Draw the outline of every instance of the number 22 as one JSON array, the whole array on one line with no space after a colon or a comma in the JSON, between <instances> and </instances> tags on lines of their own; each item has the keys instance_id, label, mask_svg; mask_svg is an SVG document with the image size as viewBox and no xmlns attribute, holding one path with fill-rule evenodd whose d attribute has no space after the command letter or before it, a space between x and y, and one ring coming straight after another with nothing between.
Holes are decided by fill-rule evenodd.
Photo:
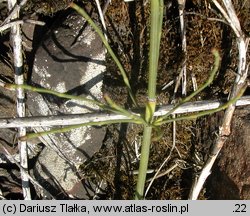
<instances>
[{"instance_id":1,"label":"number 22","mask_svg":"<svg viewBox=\"0 0 250 216\"><path fill-rule=\"evenodd\" d=\"M233 212L246 212L246 204L235 204L236 210Z\"/></svg>"}]
</instances>

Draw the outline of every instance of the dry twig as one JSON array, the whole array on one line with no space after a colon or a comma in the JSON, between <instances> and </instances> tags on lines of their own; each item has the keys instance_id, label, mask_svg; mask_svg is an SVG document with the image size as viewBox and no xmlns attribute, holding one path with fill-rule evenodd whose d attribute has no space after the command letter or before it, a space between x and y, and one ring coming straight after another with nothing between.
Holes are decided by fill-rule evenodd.
<instances>
[{"instance_id":1,"label":"dry twig","mask_svg":"<svg viewBox=\"0 0 250 216\"><path fill-rule=\"evenodd\" d=\"M107 32L106 24L105 23L103 10L101 8L99 0L95 0L97 7L100 18L104 31L104 35L107 41L108 41Z\"/></svg>"},{"instance_id":2,"label":"dry twig","mask_svg":"<svg viewBox=\"0 0 250 216\"><path fill-rule=\"evenodd\" d=\"M185 25L184 12L185 8L186 0L178 0L179 9L180 23L181 30L182 46L182 50L184 54L185 58L186 58L187 47L186 40L186 30ZM182 95L184 95L185 96L187 92L186 91L187 80L186 67L186 61L184 61L184 65L183 63L181 70L182 78Z\"/></svg>"},{"instance_id":3,"label":"dry twig","mask_svg":"<svg viewBox=\"0 0 250 216\"><path fill-rule=\"evenodd\" d=\"M27 19L28 20L18 20L11 22L7 23L7 24L0 26L0 32L2 32L8 29L9 28L10 28L17 25L23 25L25 23L29 23L42 26L46 24L45 23L41 21L39 21Z\"/></svg>"},{"instance_id":4,"label":"dry twig","mask_svg":"<svg viewBox=\"0 0 250 216\"><path fill-rule=\"evenodd\" d=\"M16 3L18 2L13 0L13 3L11 8L10 13L6 19L1 23L1 27L2 26L6 24L12 20L12 19L16 19L16 17L17 19L16 14L19 13L20 9L26 4L28 0L21 0L21 2L20 3ZM10 1L11 0L8 0L8 5Z\"/></svg>"},{"instance_id":5,"label":"dry twig","mask_svg":"<svg viewBox=\"0 0 250 216\"><path fill-rule=\"evenodd\" d=\"M214 3L221 12L233 30L237 38L237 42L239 54L238 59L238 71L233 88L230 95L230 99L234 98L241 90L245 84L248 72L248 68L246 62L246 56L249 39L247 39L241 29L241 27L233 6L231 0L223 0L225 11L223 8L217 1L218 0L213 0ZM231 123L232 119L235 109L236 104L231 104L226 110L224 116L222 124L219 130L219 134L214 144L210 153L209 158L206 162L198 178L194 182L188 199L196 200L207 178L211 174L211 169L219 153L231 132Z\"/></svg>"},{"instance_id":6,"label":"dry twig","mask_svg":"<svg viewBox=\"0 0 250 216\"><path fill-rule=\"evenodd\" d=\"M97 113L77 114L69 114L54 116L40 116L16 118L4 118L0 119L0 128L6 128L29 127L34 127L55 126L60 126L75 125L83 123L92 122L97 122L109 120L120 119L124 120L129 118L120 114L101 112ZM175 109L174 114L179 114L197 112L207 110L211 110L217 108L223 104L223 100L215 100L211 101L204 101L188 102L182 105L176 110ZM174 105L166 105L158 108L154 115L155 117L164 115L173 109ZM243 106L250 105L250 96L244 96L236 102L236 106Z\"/></svg>"},{"instance_id":7,"label":"dry twig","mask_svg":"<svg viewBox=\"0 0 250 216\"><path fill-rule=\"evenodd\" d=\"M11 41L13 45L14 65L15 79L15 83L19 85L24 83L23 68L22 44L21 29L20 25L17 22L17 24L11 27ZM28 172L28 165L27 146L27 142L18 140L18 144L20 153L20 160L22 169L21 170L21 174L23 191L23 195L25 200L30 200L31 196L29 184L29 179L26 173ZM16 90L17 100L17 114L20 118L25 116L25 104L24 102L25 98L25 94L23 89L19 88ZM20 7L24 5L27 1L22 1L18 7L16 0L8 0L8 7L11 12L9 16L10 20L19 18L19 13ZM18 127L18 136L21 137L26 135L26 128L22 127Z\"/></svg>"}]
</instances>

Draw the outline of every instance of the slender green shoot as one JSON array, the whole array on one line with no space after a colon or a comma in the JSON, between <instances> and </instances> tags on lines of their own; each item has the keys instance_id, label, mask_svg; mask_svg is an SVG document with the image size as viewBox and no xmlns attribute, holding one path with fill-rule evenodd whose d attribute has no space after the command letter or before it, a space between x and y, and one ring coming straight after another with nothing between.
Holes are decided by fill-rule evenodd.
<instances>
[{"instance_id":1,"label":"slender green shoot","mask_svg":"<svg viewBox=\"0 0 250 216\"><path fill-rule=\"evenodd\" d=\"M129 80L126 73L124 68L119 60L113 51L101 30L95 23L91 18L86 12L85 10L74 3L72 1L69 6L75 10L82 16L83 16L90 25L97 33L101 39L107 50L118 67L120 71L123 78L123 80L128 90L128 92L132 101L134 104L134 105L138 106L130 85Z\"/></svg>"},{"instance_id":2,"label":"slender green shoot","mask_svg":"<svg viewBox=\"0 0 250 216\"><path fill-rule=\"evenodd\" d=\"M128 118L141 121L142 123L146 124L145 120L139 115L133 113L123 108L117 104L113 101L112 100L108 95L104 95L104 97L106 101L111 108L113 108L113 112L115 112L119 114L121 114L128 117Z\"/></svg>"},{"instance_id":3,"label":"slender green shoot","mask_svg":"<svg viewBox=\"0 0 250 216\"><path fill-rule=\"evenodd\" d=\"M156 103L156 86L158 67L159 58L160 46L160 42L162 29L163 11L163 0L151 0L151 4L150 27L150 38L149 59L149 69L148 96L148 101L146 107L145 118L148 123L152 122L153 118L153 115L155 111Z\"/></svg>"},{"instance_id":4,"label":"slender green shoot","mask_svg":"<svg viewBox=\"0 0 250 216\"><path fill-rule=\"evenodd\" d=\"M123 123L129 123L142 124L141 121L132 119L118 119L114 120L109 120L97 122L89 122L81 124L68 126L67 127L52 129L48 131L34 133L30 133L25 136L20 137L19 139L22 141L24 141L28 139L35 138L42 136L48 135L51 134L62 133L67 132L73 129L76 129L81 127L92 126L101 126L110 124Z\"/></svg>"},{"instance_id":5,"label":"slender green shoot","mask_svg":"<svg viewBox=\"0 0 250 216\"><path fill-rule=\"evenodd\" d=\"M16 89L21 88L25 90L36 92L44 94L49 94L62 98L75 100L79 101L88 102L92 104L96 105L100 108L111 112L116 112L112 108L96 100L90 99L86 97L80 96L76 96L64 93L62 93L52 90L43 88L35 87L24 84L20 85L16 84L5 83L4 86L7 89Z\"/></svg>"},{"instance_id":6,"label":"slender green shoot","mask_svg":"<svg viewBox=\"0 0 250 216\"><path fill-rule=\"evenodd\" d=\"M220 61L221 59L218 50L214 49L212 51L213 56L214 54L214 59L215 59L213 67L210 73L210 75L206 82L199 88L195 91L185 98L177 105L171 110L167 113L156 120L156 123L159 122L163 121L165 119L170 115L183 104L189 101L198 94L202 91L213 82L215 76L217 71L218 71L220 65Z\"/></svg>"},{"instance_id":7,"label":"slender green shoot","mask_svg":"<svg viewBox=\"0 0 250 216\"><path fill-rule=\"evenodd\" d=\"M150 37L149 60L149 72L148 95L148 101L146 105L145 120L148 123L144 127L142 146L141 153L141 157L139 167L139 172L138 177L135 194L135 199L142 199L144 195L144 191L148 166L149 157L151 141L152 133L152 127L151 122L152 124L156 105L156 86L158 66L159 57L160 49L160 43L162 28L163 13L163 9L164 5L163 0L151 0L150 5L151 5L150 12L151 10L150 17Z\"/></svg>"},{"instance_id":8,"label":"slender green shoot","mask_svg":"<svg viewBox=\"0 0 250 216\"><path fill-rule=\"evenodd\" d=\"M139 171L136 189L135 194L135 198L136 200L141 199L143 199L145 186L147 169L148 169L148 164L150 149L151 143L152 127L150 126L144 126L143 137L141 151L141 155L140 162Z\"/></svg>"},{"instance_id":9,"label":"slender green shoot","mask_svg":"<svg viewBox=\"0 0 250 216\"><path fill-rule=\"evenodd\" d=\"M154 138L152 138L152 131L154 128L157 132L156 139L159 139L163 133L160 128L161 125L175 121L195 119L196 118L214 113L225 109L236 102L243 94L247 86L247 83L242 87L235 98L233 98L224 104L215 109L201 112L189 115L185 115L174 118L170 116L175 110L183 104L191 100L195 96L211 84L220 66L220 59L219 52L215 49L211 50L215 59L214 64L209 77L207 81L197 90L184 99L176 106L166 114L154 120L154 115L156 104L156 88L157 74L160 50L160 43L162 27L164 2L163 0L151 0L150 5L150 46L149 50L148 95L148 100L145 109L145 113L144 117L133 113L121 107L115 103L107 96L105 96L107 104L104 104L99 101L80 96L76 96L47 89L34 87L27 85L5 84L5 88L14 89L21 88L30 91L54 95L58 97L77 100L91 103L101 108L112 112L121 114L128 117L130 119L122 119L108 120L97 122L90 122L61 128L57 128L42 132L35 133L31 133L19 138L19 139L23 141L28 139L51 134L62 133L81 127L92 126L100 126L119 123L126 123L143 124L144 126L141 154L138 177L135 194L135 199L144 199L144 191L148 166L149 156L151 143ZM106 48L119 69L123 78L125 84L128 90L129 95L135 106L137 106L137 103L132 91L127 75L121 63L111 48L108 42L100 29L88 15L85 10L74 3L70 3L70 7L76 10L79 14L83 16L86 20L93 28L97 32Z\"/></svg>"},{"instance_id":10,"label":"slender green shoot","mask_svg":"<svg viewBox=\"0 0 250 216\"><path fill-rule=\"evenodd\" d=\"M19 138L22 141L29 139L38 137L50 134L61 133L67 132L67 131L81 127L88 126L101 126L110 124L123 123L128 123L143 124L143 123L139 118L138 120L134 119L118 119L114 120L110 120L98 122L90 122L66 127L57 129L53 129L49 131L40 132L36 133L31 133ZM246 89L248 85L246 83L241 89L238 94L238 95L219 107L212 110L209 110L190 115L187 115L170 119L165 120L161 122L155 123L154 126L156 128L163 124L173 122L173 121L188 120L195 119L202 116L209 115L214 113L225 109L229 106L233 104L239 99L241 98ZM151 126L147 126L145 132L145 141L150 141L150 139L148 139L148 134L152 128ZM147 152L147 148L143 148L141 152ZM142 155L146 155L144 154L142 153ZM143 145L146 146L148 145Z\"/></svg>"},{"instance_id":11,"label":"slender green shoot","mask_svg":"<svg viewBox=\"0 0 250 216\"><path fill-rule=\"evenodd\" d=\"M163 124L168 123L175 121L186 120L190 120L207 115L214 114L212 113L218 112L227 108L231 105L235 103L236 103L237 100L241 98L245 91L248 85L247 82L240 90L236 96L217 108L210 110L208 110L189 115L186 115L174 118L170 118L159 122L157 121L152 124L156 127L157 127Z\"/></svg>"},{"instance_id":12,"label":"slender green shoot","mask_svg":"<svg viewBox=\"0 0 250 216\"><path fill-rule=\"evenodd\" d=\"M106 105L96 100L90 99L86 97L80 96L76 96L64 93L61 93L53 90L42 88L32 86L25 84L19 85L17 84L5 83L4 86L6 89L10 89L11 90L20 88L25 90L42 93L44 94L48 94L56 96L61 98L72 99L80 101L88 102L92 104L96 105L103 109L106 108Z\"/></svg>"}]
</instances>

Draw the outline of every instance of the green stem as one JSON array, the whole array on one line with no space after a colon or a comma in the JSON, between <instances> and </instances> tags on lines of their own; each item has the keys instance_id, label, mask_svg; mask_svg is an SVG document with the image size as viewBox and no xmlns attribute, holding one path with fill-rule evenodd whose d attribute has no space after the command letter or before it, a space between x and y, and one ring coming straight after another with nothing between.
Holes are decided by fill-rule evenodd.
<instances>
[{"instance_id":1,"label":"green stem","mask_svg":"<svg viewBox=\"0 0 250 216\"><path fill-rule=\"evenodd\" d=\"M101 29L100 29L86 12L85 10L74 3L70 3L70 7L74 9L82 16L86 19L86 20L93 28L97 33L101 39L103 43L107 49L112 58L115 62L119 69L123 78L125 84L127 88L131 99L134 104L134 105L138 106L135 98L130 85L129 80L125 71L121 63L113 51L108 42L103 34Z\"/></svg>"},{"instance_id":2,"label":"green stem","mask_svg":"<svg viewBox=\"0 0 250 216\"><path fill-rule=\"evenodd\" d=\"M152 123L156 105L156 85L158 65L160 49L160 43L162 27L163 13L163 6L164 8L163 0L151 0L151 4L150 27L150 39L149 62L149 72L148 95L148 101L146 105L145 118L146 124L144 125L144 129L142 145L141 156L139 168L139 172L136 189L135 195L135 199L143 199L147 171L148 167L148 163L150 150L152 130L151 122Z\"/></svg>"},{"instance_id":3,"label":"green stem","mask_svg":"<svg viewBox=\"0 0 250 216\"><path fill-rule=\"evenodd\" d=\"M75 125L69 126L67 127L54 129L47 131L35 133L26 134L28 135L18 138L22 141L24 141L28 139L34 138L51 134L62 133L69 131L73 129L75 129L86 126L101 126L110 124L123 123L129 123L142 124L141 121L139 121L131 119L118 119L114 120L109 120L97 122L91 122Z\"/></svg>"},{"instance_id":4,"label":"green stem","mask_svg":"<svg viewBox=\"0 0 250 216\"><path fill-rule=\"evenodd\" d=\"M8 89L15 89L20 88L25 90L54 95L58 97L63 98L72 99L80 101L88 102L96 105L103 109L126 116L132 119L141 121L141 123L145 123L145 120L139 115L133 114L132 112L128 111L114 103L107 95L105 97L107 101L110 106L105 105L98 101L86 98L86 97L70 95L70 94L61 93L56 91L43 88L39 88L23 84L22 85L12 84L6 83L4 87Z\"/></svg>"},{"instance_id":5,"label":"green stem","mask_svg":"<svg viewBox=\"0 0 250 216\"><path fill-rule=\"evenodd\" d=\"M89 99L86 97L80 96L76 96L64 93L62 93L52 90L43 88L35 87L28 85L24 84L20 85L7 83L4 86L5 88L10 89L16 89L20 88L26 90L36 92L47 94L50 94L61 98L72 99L80 101L88 102L96 105L100 107L101 108L107 108L105 104L103 104L100 102L95 100Z\"/></svg>"},{"instance_id":6,"label":"green stem","mask_svg":"<svg viewBox=\"0 0 250 216\"><path fill-rule=\"evenodd\" d=\"M145 125L144 127L143 142L141 152L141 157L140 161L138 178L137 183L135 195L135 199L137 200L139 199L143 199L145 185L147 169L148 169L148 163L150 150L151 138L152 131L152 127L150 126Z\"/></svg>"},{"instance_id":7,"label":"green stem","mask_svg":"<svg viewBox=\"0 0 250 216\"><path fill-rule=\"evenodd\" d=\"M219 111L223 110L227 108L231 105L235 103L236 103L237 100L241 98L246 89L248 85L246 83L240 90L237 96L233 98L224 104L220 106L217 108L210 110L204 111L194 114L190 115L186 115L178 117L171 119L164 120L160 122L156 121L156 122L152 124L157 127L163 124L168 123L175 121L186 120L190 120L207 115L209 115Z\"/></svg>"},{"instance_id":8,"label":"green stem","mask_svg":"<svg viewBox=\"0 0 250 216\"><path fill-rule=\"evenodd\" d=\"M161 1L159 0L151 0L151 15L150 36L150 47L149 54L150 52L149 61L149 75L148 92L148 96L150 100L154 100L155 99L156 89L156 83L158 66L159 54L160 45L161 29L162 17L162 13L161 12L162 8Z\"/></svg>"},{"instance_id":9,"label":"green stem","mask_svg":"<svg viewBox=\"0 0 250 216\"><path fill-rule=\"evenodd\" d=\"M104 97L109 106L113 108L113 112L115 112L119 114L121 114L128 117L128 118L140 121L145 124L146 123L144 119L140 116L142 115L137 115L123 108L117 104L113 101L112 100L108 95L104 95Z\"/></svg>"},{"instance_id":10,"label":"green stem","mask_svg":"<svg viewBox=\"0 0 250 216\"><path fill-rule=\"evenodd\" d=\"M150 38L149 59L149 72L148 93L148 102L146 106L145 119L147 122L151 122L153 118L153 115L155 111L156 101L156 86L157 74L159 57L160 43L162 27L163 13L163 0L151 0L151 4L150 29Z\"/></svg>"}]
</instances>

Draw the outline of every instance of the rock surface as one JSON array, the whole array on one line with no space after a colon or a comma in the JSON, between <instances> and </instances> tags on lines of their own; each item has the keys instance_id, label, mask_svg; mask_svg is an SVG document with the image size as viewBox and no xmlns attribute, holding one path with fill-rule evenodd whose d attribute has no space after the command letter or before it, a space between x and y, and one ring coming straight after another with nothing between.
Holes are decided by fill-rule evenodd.
<instances>
[{"instance_id":1,"label":"rock surface","mask_svg":"<svg viewBox=\"0 0 250 216\"><path fill-rule=\"evenodd\" d=\"M85 96L91 99L102 100L102 87L103 73L105 70L105 50L97 34L90 28L82 17L75 13L71 13L56 22L37 50L35 56L31 80L31 85L51 89L63 93ZM95 194L95 189L89 191L77 173L77 168L99 150L105 135L105 127L82 127L63 133L46 135L40 138L46 146L40 154L33 170L34 177L39 182L57 198L64 198L62 191L64 191L66 196L83 199L88 199ZM27 101L29 112L34 116L38 116L72 114L85 113L98 110L98 107L88 102L82 102L60 98L46 94L41 94L34 92L29 92ZM42 128L33 128L38 132L50 130L51 126ZM44 198L46 197L46 192L37 189L38 193ZM77 190L73 189L77 186Z\"/></svg>"},{"instance_id":2,"label":"rock surface","mask_svg":"<svg viewBox=\"0 0 250 216\"><path fill-rule=\"evenodd\" d=\"M82 17L75 13L71 13L64 18L59 20L49 34L45 38L39 47L36 53L34 63L31 81L32 85L55 90L59 92L75 95L81 95L101 100L102 96L102 90L101 92L103 73L105 70L104 62L105 56L105 51L99 38L95 32L87 25ZM41 139L46 145L54 149L62 158L75 165L79 165L92 156L100 147L105 134L105 128L84 127L67 132L64 134L55 134L43 136ZM75 100L67 100L49 95L43 95L32 92L28 94L28 108L32 115L55 115L83 113L99 109L97 107L85 102L79 102ZM44 128L35 128L36 131L50 130L49 126Z\"/></svg>"},{"instance_id":3,"label":"rock surface","mask_svg":"<svg viewBox=\"0 0 250 216\"><path fill-rule=\"evenodd\" d=\"M55 151L51 151L49 148L45 148L41 153L32 172L34 177L47 191L35 186L38 195L44 199L51 199L50 195L46 192L48 191L55 197L58 199L72 198L83 199L91 199L96 193L98 186L91 182L85 181L83 177L80 175L75 167L73 167L58 155Z\"/></svg>"},{"instance_id":4,"label":"rock surface","mask_svg":"<svg viewBox=\"0 0 250 216\"><path fill-rule=\"evenodd\" d=\"M246 108L236 110L235 115L233 119L232 126L232 132L230 136L223 147L217 161L217 163L214 167L212 173L208 179L207 189L210 199L221 199L219 200L228 199L241 199L245 200L250 199L250 138L249 107L244 107ZM215 124L212 121L211 124Z\"/></svg>"}]
</instances>

